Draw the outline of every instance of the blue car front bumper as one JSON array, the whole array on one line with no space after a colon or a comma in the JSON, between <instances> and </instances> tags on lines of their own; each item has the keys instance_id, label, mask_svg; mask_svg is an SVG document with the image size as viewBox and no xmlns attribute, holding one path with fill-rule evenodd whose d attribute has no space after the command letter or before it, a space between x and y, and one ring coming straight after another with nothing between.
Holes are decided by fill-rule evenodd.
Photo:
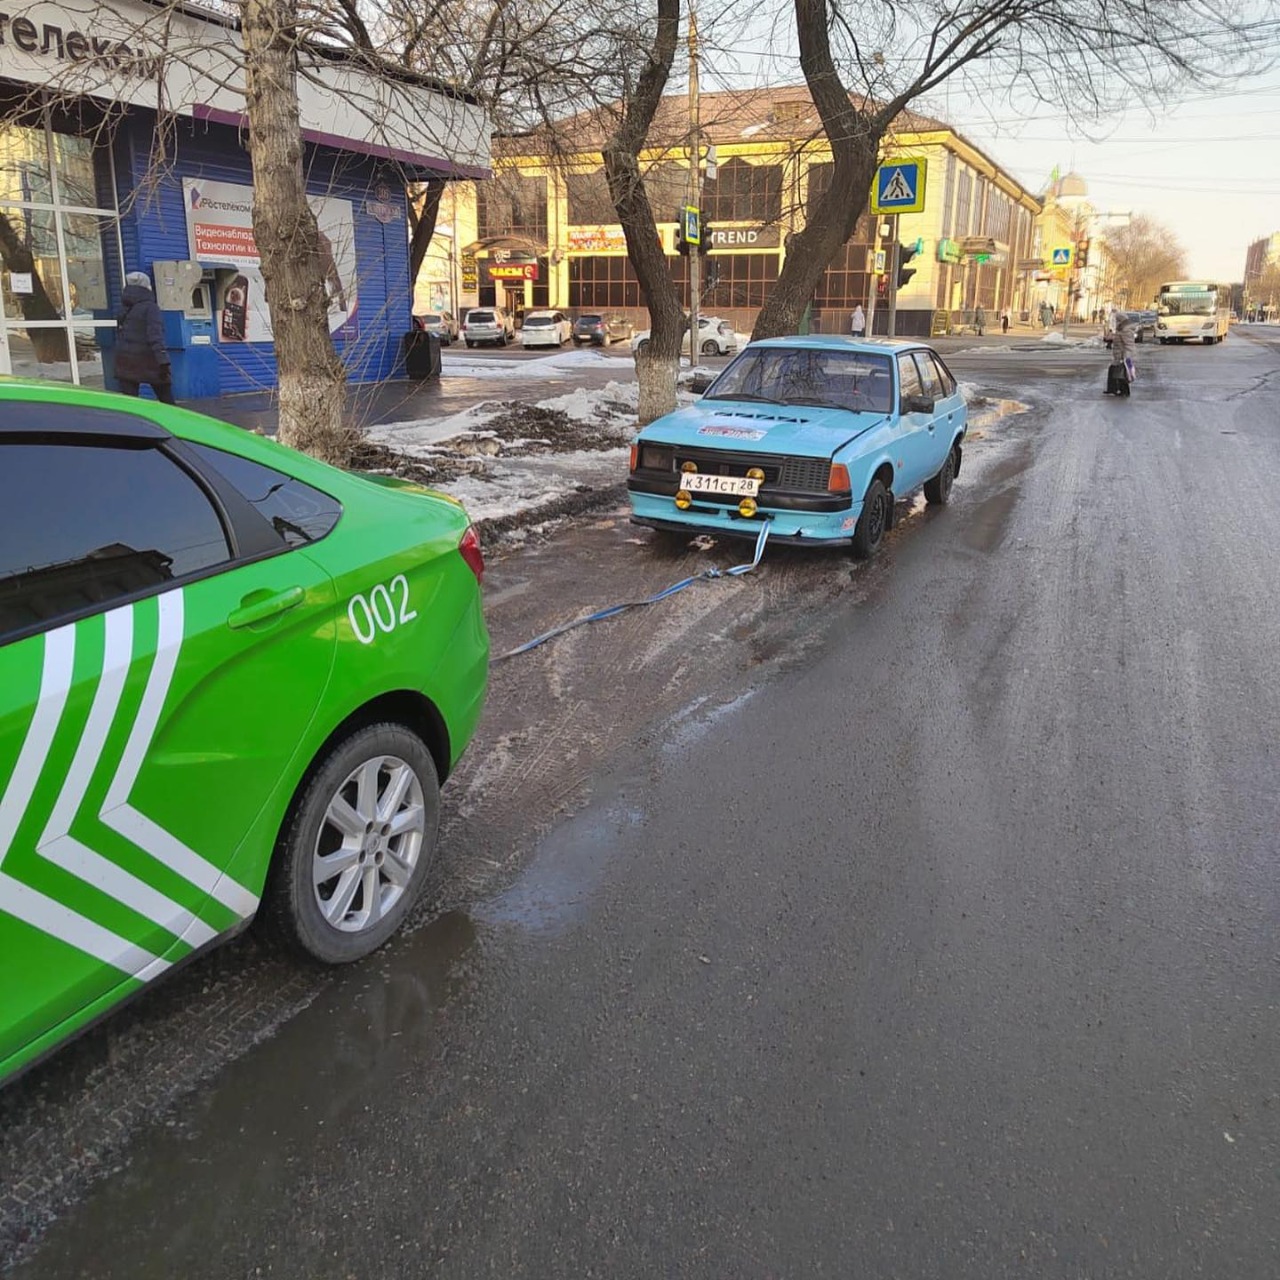
<instances>
[{"instance_id":1,"label":"blue car front bumper","mask_svg":"<svg viewBox=\"0 0 1280 1280\"><path fill-rule=\"evenodd\" d=\"M860 500L836 511L805 511L774 509L762 506L754 517L742 517L734 506L697 502L686 510L678 509L672 497L637 492L633 489L630 493L633 522L662 530L693 533L702 531L729 536L756 539L762 519L770 521L769 543L784 542L815 546L848 544L852 539L862 504Z\"/></svg>"}]
</instances>

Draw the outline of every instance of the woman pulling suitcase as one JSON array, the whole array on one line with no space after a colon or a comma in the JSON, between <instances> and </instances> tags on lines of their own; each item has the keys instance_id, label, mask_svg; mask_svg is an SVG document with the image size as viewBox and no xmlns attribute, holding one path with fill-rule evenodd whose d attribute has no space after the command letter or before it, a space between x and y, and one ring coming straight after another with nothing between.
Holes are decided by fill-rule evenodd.
<instances>
[{"instance_id":1,"label":"woman pulling suitcase","mask_svg":"<svg viewBox=\"0 0 1280 1280\"><path fill-rule=\"evenodd\" d=\"M1134 372L1133 355L1136 346L1132 318L1125 313L1117 313L1110 351L1110 361L1105 394L1128 397Z\"/></svg>"}]
</instances>

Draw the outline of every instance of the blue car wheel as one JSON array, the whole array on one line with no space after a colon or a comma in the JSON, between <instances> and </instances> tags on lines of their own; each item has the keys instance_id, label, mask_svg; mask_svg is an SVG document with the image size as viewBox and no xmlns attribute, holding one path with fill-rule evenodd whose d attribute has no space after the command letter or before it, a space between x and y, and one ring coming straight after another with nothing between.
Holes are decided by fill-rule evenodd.
<instances>
[{"instance_id":1,"label":"blue car wheel","mask_svg":"<svg viewBox=\"0 0 1280 1280\"><path fill-rule=\"evenodd\" d=\"M874 479L869 486L863 501L862 510L856 525L852 542L853 555L859 559L867 559L872 556L882 541L891 519L892 496L879 479Z\"/></svg>"}]
</instances>

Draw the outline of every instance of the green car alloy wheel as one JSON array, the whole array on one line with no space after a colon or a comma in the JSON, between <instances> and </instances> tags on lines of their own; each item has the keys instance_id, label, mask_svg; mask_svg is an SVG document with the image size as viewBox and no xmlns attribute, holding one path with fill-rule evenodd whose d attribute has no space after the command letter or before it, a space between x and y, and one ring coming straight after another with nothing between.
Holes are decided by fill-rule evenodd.
<instances>
[{"instance_id":1,"label":"green car alloy wheel","mask_svg":"<svg viewBox=\"0 0 1280 1280\"><path fill-rule=\"evenodd\" d=\"M0 1080L16 1072L176 965L248 925L260 908L296 950L327 964L358 959L383 943L403 921L429 874L436 842L440 787L473 734L483 703L489 650L478 585L484 562L463 508L445 496L341 472L274 443L184 410L109 393L0 379L0 948L7 977L0 992Z\"/></svg>"}]
</instances>

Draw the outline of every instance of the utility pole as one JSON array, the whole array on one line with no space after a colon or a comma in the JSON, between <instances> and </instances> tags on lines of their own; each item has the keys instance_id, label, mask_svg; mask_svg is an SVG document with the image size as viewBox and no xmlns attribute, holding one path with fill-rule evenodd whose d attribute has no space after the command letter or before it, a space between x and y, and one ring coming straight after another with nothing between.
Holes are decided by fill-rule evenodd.
<instances>
[{"instance_id":1,"label":"utility pole","mask_svg":"<svg viewBox=\"0 0 1280 1280\"><path fill-rule=\"evenodd\" d=\"M878 290L875 282L876 274L875 270L876 256L879 250L880 242L880 229L882 222L882 216L875 213L871 253L870 270L867 277L870 282L868 293L868 302L865 314L866 323L865 336L869 338L874 337L874 317Z\"/></svg>"},{"instance_id":2,"label":"utility pole","mask_svg":"<svg viewBox=\"0 0 1280 1280\"><path fill-rule=\"evenodd\" d=\"M700 240L702 223L701 208L701 170L700 117L698 71L698 43L696 13L690 2L688 30L689 80L688 101L691 145L687 204L698 209ZM698 354L700 289L701 285L701 243L688 246L688 269L690 292L690 367L695 366Z\"/></svg>"},{"instance_id":3,"label":"utility pole","mask_svg":"<svg viewBox=\"0 0 1280 1280\"><path fill-rule=\"evenodd\" d=\"M886 258L888 310L887 327L887 336L891 338L896 337L896 324L899 257L899 214L891 214L888 219L890 227L890 239L889 250Z\"/></svg>"}]
</instances>

